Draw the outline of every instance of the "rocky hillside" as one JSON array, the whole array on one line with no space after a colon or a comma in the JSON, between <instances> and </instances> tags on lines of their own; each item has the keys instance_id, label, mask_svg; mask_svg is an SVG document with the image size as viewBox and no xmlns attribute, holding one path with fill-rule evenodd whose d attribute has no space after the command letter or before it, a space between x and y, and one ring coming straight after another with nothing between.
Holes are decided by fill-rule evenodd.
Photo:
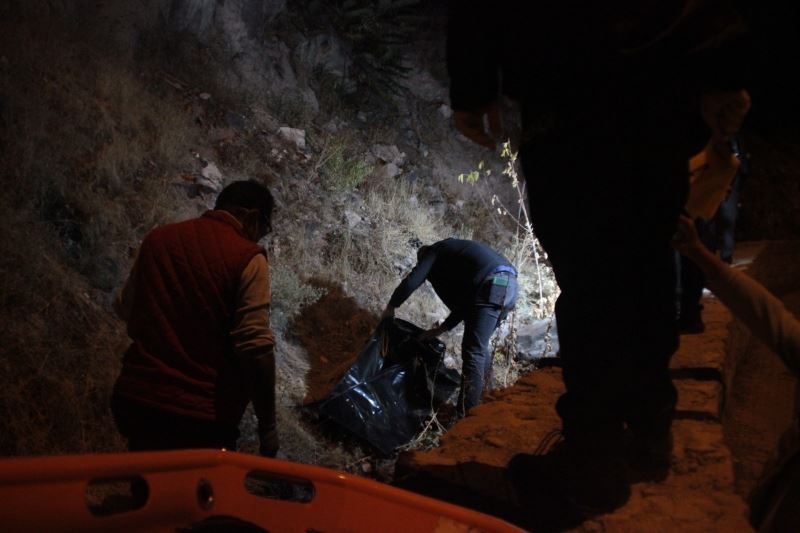
<instances>
[{"instance_id":1,"label":"rocky hillside","mask_svg":"<svg viewBox=\"0 0 800 533\"><path fill-rule=\"evenodd\" d=\"M519 194L502 171L506 161L459 138L451 127L443 60L442 6L417 2L295 2L244 0L221 2L164 0L144 2L13 2L0 9L0 113L2 188L0 372L0 454L40 454L116 450L123 447L108 413L108 399L127 341L123 324L114 317L109 303L125 278L142 236L156 225L195 216L212 206L216 193L231 180L254 179L269 185L277 199L274 230L264 243L270 254L273 303L272 324L278 339L280 422L284 458L358 470L367 451L348 444L340 446L299 413L304 399L320 395L347 368L377 323L377 316L400 277L414 265L417 246L449 236L478 238L500 249L525 267L518 325L549 313L557 290L545 266L541 288L514 219ZM420 291L401 309L400 316L426 327L447 315L431 291ZM518 365L499 341L498 363L505 383L514 380ZM458 331L449 340L448 364L458 368ZM476 183L459 182L458 175L476 170L482 160L486 168ZM252 416L245 419L243 449L253 447Z\"/></svg>"},{"instance_id":2,"label":"rocky hillside","mask_svg":"<svg viewBox=\"0 0 800 533\"><path fill-rule=\"evenodd\" d=\"M291 1L279 0L165 0L77 2L11 0L0 6L0 323L0 455L41 454L120 450L123 445L109 416L108 399L127 341L123 324L114 317L109 303L125 278L141 238L158 224L193 217L209 208L221 187L235 179L256 179L270 186L277 200L273 233L264 242L270 253L274 329L278 339L281 454L288 459L364 472L375 470L370 453L351 442L341 443L300 413L303 400L319 396L346 369L372 329L395 284L414 264L416 247L448 236L475 238L500 249L520 266L523 292L513 328L503 329L497 343L498 388L513 383L523 365L515 360L517 327L546 333L547 323L531 321L549 315L558 290L544 262L538 271L519 223L519 192L504 172L509 159L472 145L452 129L444 61L444 2L404 0ZM749 239L798 236L796 128L785 128L778 144L768 127L747 134L754 170L743 191L742 235ZM424 327L445 317L445 310L430 291L418 290L399 315ZM447 364L457 368L459 329L448 338ZM253 450L252 415L244 421L243 449ZM526 351L538 353L548 348L527 338ZM505 127L515 130L511 105ZM754 108L767 123L771 113ZM471 173L477 182L458 176Z\"/></svg>"}]
</instances>

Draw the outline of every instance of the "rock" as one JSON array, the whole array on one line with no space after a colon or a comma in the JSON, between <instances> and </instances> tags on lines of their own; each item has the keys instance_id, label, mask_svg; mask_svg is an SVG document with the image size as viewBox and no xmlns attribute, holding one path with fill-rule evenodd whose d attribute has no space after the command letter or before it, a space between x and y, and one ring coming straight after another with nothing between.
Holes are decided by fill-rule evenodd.
<instances>
[{"instance_id":1,"label":"rock","mask_svg":"<svg viewBox=\"0 0 800 533\"><path fill-rule=\"evenodd\" d=\"M344 213L344 217L348 228L352 230L358 225L363 222L363 218L358 214L347 209Z\"/></svg>"},{"instance_id":2,"label":"rock","mask_svg":"<svg viewBox=\"0 0 800 533\"><path fill-rule=\"evenodd\" d=\"M316 94L310 87L306 87L300 90L300 95L302 100L306 107L312 111L315 116L319 111L319 102L317 98Z\"/></svg>"},{"instance_id":3,"label":"rock","mask_svg":"<svg viewBox=\"0 0 800 533\"><path fill-rule=\"evenodd\" d=\"M198 95L198 97L202 100L208 100L211 98L211 94L210 94L206 92L203 92Z\"/></svg>"},{"instance_id":4,"label":"rock","mask_svg":"<svg viewBox=\"0 0 800 533\"><path fill-rule=\"evenodd\" d=\"M257 105L255 105L250 108L252 115L252 119L255 123L256 127L267 132L275 132L280 126L279 121L262 107Z\"/></svg>"},{"instance_id":5,"label":"rock","mask_svg":"<svg viewBox=\"0 0 800 533\"><path fill-rule=\"evenodd\" d=\"M396 273L400 274L404 274L408 272L415 266L416 262L416 257L411 255L407 255L409 256L397 257L393 262L393 266ZM428 319L435 320L435 318L428 317Z\"/></svg>"},{"instance_id":6,"label":"rock","mask_svg":"<svg viewBox=\"0 0 800 533\"><path fill-rule=\"evenodd\" d=\"M234 139L236 134L233 129L229 128L211 128L208 135L210 142L215 143L228 142Z\"/></svg>"},{"instance_id":7,"label":"rock","mask_svg":"<svg viewBox=\"0 0 800 533\"><path fill-rule=\"evenodd\" d=\"M446 104L442 104L438 109L439 114L445 119L449 119L448 120L452 117L453 113L452 109Z\"/></svg>"},{"instance_id":8,"label":"rock","mask_svg":"<svg viewBox=\"0 0 800 533\"><path fill-rule=\"evenodd\" d=\"M517 331L517 358L523 360L529 361L554 356L558 353L559 348L558 341L558 336L555 319L551 316L542 320L537 320L530 324L519 327Z\"/></svg>"},{"instance_id":9,"label":"rock","mask_svg":"<svg viewBox=\"0 0 800 533\"><path fill-rule=\"evenodd\" d=\"M371 147L370 151L373 156L384 163L391 163L401 168L405 161L406 154L402 152L394 145L375 145Z\"/></svg>"},{"instance_id":10,"label":"rock","mask_svg":"<svg viewBox=\"0 0 800 533\"><path fill-rule=\"evenodd\" d=\"M264 57L261 60L264 66L258 65L255 69L261 69L265 67L264 77L269 85L269 89L275 94L291 94L291 91L297 88L298 82L290 60L290 51L284 42L276 41L265 45L262 52Z\"/></svg>"},{"instance_id":11,"label":"rock","mask_svg":"<svg viewBox=\"0 0 800 533\"><path fill-rule=\"evenodd\" d=\"M162 3L161 12L172 30L189 32L204 42L211 38L211 33L218 32L229 42L235 42L244 38L258 40L261 36L265 24L285 9L286 0L229 0L225 2L212 2L205 0L170 0Z\"/></svg>"},{"instance_id":12,"label":"rock","mask_svg":"<svg viewBox=\"0 0 800 533\"><path fill-rule=\"evenodd\" d=\"M209 162L201 169L201 176L196 182L198 186L208 189L214 192L218 192L222 189L222 185L224 178L218 167L213 163Z\"/></svg>"},{"instance_id":13,"label":"rock","mask_svg":"<svg viewBox=\"0 0 800 533\"><path fill-rule=\"evenodd\" d=\"M401 173L400 169L393 163L382 164L376 165L375 169L372 174L373 179L380 180L387 180L393 178L397 176Z\"/></svg>"},{"instance_id":14,"label":"rock","mask_svg":"<svg viewBox=\"0 0 800 533\"><path fill-rule=\"evenodd\" d=\"M244 131L247 125L246 118L242 115L238 113L229 110L226 114L226 121L230 127L238 131Z\"/></svg>"},{"instance_id":15,"label":"rock","mask_svg":"<svg viewBox=\"0 0 800 533\"><path fill-rule=\"evenodd\" d=\"M447 98L447 88L434 78L429 71L417 68L412 65L406 65L413 68L410 73L401 80L401 84L405 86L416 97L421 100L430 102L441 101Z\"/></svg>"},{"instance_id":16,"label":"rock","mask_svg":"<svg viewBox=\"0 0 800 533\"><path fill-rule=\"evenodd\" d=\"M346 72L350 71L349 66L351 62L347 57L339 39L333 35L327 34L319 34L299 44L294 50L293 57L298 68L307 79L312 73L320 71L325 72L338 78L344 80Z\"/></svg>"},{"instance_id":17,"label":"rock","mask_svg":"<svg viewBox=\"0 0 800 533\"><path fill-rule=\"evenodd\" d=\"M348 122L341 119L337 117L332 118L332 119L322 126L324 130L330 133L336 133L341 130L348 126Z\"/></svg>"},{"instance_id":18,"label":"rock","mask_svg":"<svg viewBox=\"0 0 800 533\"><path fill-rule=\"evenodd\" d=\"M279 127L277 132L280 137L286 141L292 143L298 150L303 151L306 147L306 134L305 130L288 127Z\"/></svg>"}]
</instances>

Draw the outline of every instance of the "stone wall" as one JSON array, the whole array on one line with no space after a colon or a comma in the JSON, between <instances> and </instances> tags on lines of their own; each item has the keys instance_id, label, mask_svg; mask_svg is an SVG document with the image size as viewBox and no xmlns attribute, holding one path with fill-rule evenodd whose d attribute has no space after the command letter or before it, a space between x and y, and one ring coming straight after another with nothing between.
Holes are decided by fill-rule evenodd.
<instances>
[{"instance_id":1,"label":"stone wall","mask_svg":"<svg viewBox=\"0 0 800 533\"><path fill-rule=\"evenodd\" d=\"M746 497L756 483L765 463L773 452L780 437L797 415L798 378L791 374L776 354L753 336L743 324L735 320L730 323L726 360L724 366L724 378L726 390L723 417L724 432L733 456L737 492ZM746 272L783 300L788 309L796 314L800 313L800 280L797 275L800 258L800 242L769 242Z\"/></svg>"}]
</instances>

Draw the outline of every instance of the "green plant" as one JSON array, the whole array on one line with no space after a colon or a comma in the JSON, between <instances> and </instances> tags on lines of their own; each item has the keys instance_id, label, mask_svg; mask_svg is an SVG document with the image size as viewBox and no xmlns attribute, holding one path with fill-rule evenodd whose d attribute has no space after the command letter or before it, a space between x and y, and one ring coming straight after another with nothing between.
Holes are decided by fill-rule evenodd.
<instances>
[{"instance_id":1,"label":"green plant","mask_svg":"<svg viewBox=\"0 0 800 533\"><path fill-rule=\"evenodd\" d=\"M323 182L326 188L334 192L344 192L352 190L356 188L362 184L367 176L372 173L374 167L361 158L353 157L347 157L345 149L341 149L334 152L326 164L323 171Z\"/></svg>"},{"instance_id":2,"label":"green plant","mask_svg":"<svg viewBox=\"0 0 800 533\"><path fill-rule=\"evenodd\" d=\"M318 173L325 188L330 191L336 193L351 191L359 187L372 172L374 167L368 163L360 156L352 154L358 148L355 140L351 135L346 134L342 135L329 135L324 138L314 169Z\"/></svg>"},{"instance_id":3,"label":"green plant","mask_svg":"<svg viewBox=\"0 0 800 533\"><path fill-rule=\"evenodd\" d=\"M302 308L315 302L325 293L324 289L310 284L303 281L294 270L283 265L278 265L272 267L270 283L272 294L272 309L271 324L274 329L284 329L286 325Z\"/></svg>"}]
</instances>

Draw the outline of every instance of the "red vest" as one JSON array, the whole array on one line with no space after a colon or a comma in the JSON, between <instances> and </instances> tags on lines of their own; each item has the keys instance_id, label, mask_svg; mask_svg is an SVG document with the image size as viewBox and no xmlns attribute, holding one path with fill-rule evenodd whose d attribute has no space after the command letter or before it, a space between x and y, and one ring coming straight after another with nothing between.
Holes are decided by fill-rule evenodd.
<instances>
[{"instance_id":1,"label":"red vest","mask_svg":"<svg viewBox=\"0 0 800 533\"><path fill-rule=\"evenodd\" d=\"M243 270L256 255L265 253L263 249L243 236L240 227L229 213L221 211L208 211L199 218L157 228L146 236L141 246L135 271L133 308L127 331L132 340L123 360L123 367L115 387L116 393L134 402L190 417L237 425L249 400L241 374L232 356L232 346L229 336L237 299L237 292Z\"/></svg>"}]
</instances>

